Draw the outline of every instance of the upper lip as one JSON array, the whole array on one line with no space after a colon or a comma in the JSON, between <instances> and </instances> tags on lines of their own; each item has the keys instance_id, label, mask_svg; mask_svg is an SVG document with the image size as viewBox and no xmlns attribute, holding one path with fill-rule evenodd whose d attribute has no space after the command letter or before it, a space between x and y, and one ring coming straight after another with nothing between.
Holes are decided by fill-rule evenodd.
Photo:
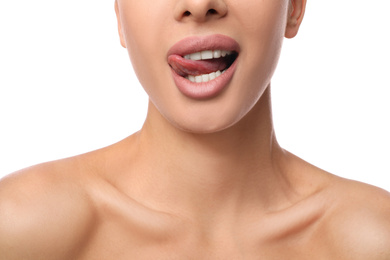
<instances>
[{"instance_id":1,"label":"upper lip","mask_svg":"<svg viewBox=\"0 0 390 260\"><path fill-rule=\"evenodd\" d=\"M177 55L184 56L189 54L203 51L208 50L220 50L233 51L238 53L240 49L238 42L232 38L228 36L219 34L213 34L215 35L201 36L193 36L185 38L179 41L172 46L168 52L168 56L173 55Z\"/></svg>"}]
</instances>

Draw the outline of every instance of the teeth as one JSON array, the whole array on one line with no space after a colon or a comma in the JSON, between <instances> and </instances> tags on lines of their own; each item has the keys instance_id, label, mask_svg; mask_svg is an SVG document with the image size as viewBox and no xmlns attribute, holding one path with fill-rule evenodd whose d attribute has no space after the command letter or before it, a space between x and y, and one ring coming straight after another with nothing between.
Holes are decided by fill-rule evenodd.
<instances>
[{"instance_id":1,"label":"teeth","mask_svg":"<svg viewBox=\"0 0 390 260\"><path fill-rule=\"evenodd\" d=\"M195 81L196 83L200 83L203 82L203 78L200 74L200 76L195 76Z\"/></svg>"},{"instance_id":2,"label":"teeth","mask_svg":"<svg viewBox=\"0 0 390 260\"><path fill-rule=\"evenodd\" d=\"M227 55L233 54L232 53L231 51L221 50L205 50L205 51L193 53L191 54L185 55L184 58L190 60L206 60L216 58L224 57Z\"/></svg>"},{"instance_id":3,"label":"teeth","mask_svg":"<svg viewBox=\"0 0 390 260\"><path fill-rule=\"evenodd\" d=\"M210 79L209 74L203 74L202 77L202 82L208 82Z\"/></svg>"},{"instance_id":4,"label":"teeth","mask_svg":"<svg viewBox=\"0 0 390 260\"><path fill-rule=\"evenodd\" d=\"M221 56L221 52L223 51L219 50L214 50L213 55L214 58L220 58Z\"/></svg>"},{"instance_id":5,"label":"teeth","mask_svg":"<svg viewBox=\"0 0 390 260\"><path fill-rule=\"evenodd\" d=\"M187 78L189 80L192 82L195 82L195 76L191 75L188 75Z\"/></svg>"},{"instance_id":6,"label":"teeth","mask_svg":"<svg viewBox=\"0 0 390 260\"><path fill-rule=\"evenodd\" d=\"M226 70L222 71L221 73L221 71L213 72L209 74L205 74L196 76L190 75L189 75L185 78L189 80L192 82L198 83L202 83L207 82L216 78L223 74Z\"/></svg>"},{"instance_id":7,"label":"teeth","mask_svg":"<svg viewBox=\"0 0 390 260\"><path fill-rule=\"evenodd\" d=\"M189 55L189 58L192 60L201 60L202 58L201 57L201 53L199 52L195 53L193 53Z\"/></svg>"},{"instance_id":8,"label":"teeth","mask_svg":"<svg viewBox=\"0 0 390 260\"><path fill-rule=\"evenodd\" d=\"M213 51L207 50L206 51L202 51L201 54L201 56L202 60L211 59L213 58Z\"/></svg>"}]
</instances>

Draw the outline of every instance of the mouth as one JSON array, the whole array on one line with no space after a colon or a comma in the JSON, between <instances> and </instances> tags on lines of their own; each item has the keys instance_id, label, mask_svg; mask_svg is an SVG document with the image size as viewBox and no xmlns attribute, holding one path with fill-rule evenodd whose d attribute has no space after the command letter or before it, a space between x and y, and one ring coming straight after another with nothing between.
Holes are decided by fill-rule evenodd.
<instances>
[{"instance_id":1,"label":"mouth","mask_svg":"<svg viewBox=\"0 0 390 260\"><path fill-rule=\"evenodd\" d=\"M175 44L168 52L167 61L172 71L175 83L180 92L189 97L197 99L205 99L213 97L222 92L231 80L235 71L236 66L240 51L239 44L233 39L227 36L216 34L202 37L189 37L182 40Z\"/></svg>"},{"instance_id":2,"label":"mouth","mask_svg":"<svg viewBox=\"0 0 390 260\"><path fill-rule=\"evenodd\" d=\"M238 52L234 51L224 50L203 50L203 51L187 54L183 56L176 55L172 55L168 57L168 62L172 69L179 75L194 83L203 83L208 82L217 78L223 74L234 62L238 56Z\"/></svg>"}]
</instances>

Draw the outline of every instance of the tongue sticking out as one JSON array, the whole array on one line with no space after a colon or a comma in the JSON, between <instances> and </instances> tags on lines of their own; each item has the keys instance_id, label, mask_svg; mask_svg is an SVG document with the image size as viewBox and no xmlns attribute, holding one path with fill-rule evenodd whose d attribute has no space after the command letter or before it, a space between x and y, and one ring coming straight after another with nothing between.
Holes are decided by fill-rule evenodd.
<instances>
[{"instance_id":1,"label":"tongue sticking out","mask_svg":"<svg viewBox=\"0 0 390 260\"><path fill-rule=\"evenodd\" d=\"M168 57L168 63L178 75L185 77L189 75L198 76L198 75L207 74L218 71L222 71L228 68L233 62L234 58L227 56L216 59L204 60L189 60L182 57L178 55L172 55Z\"/></svg>"}]
</instances>

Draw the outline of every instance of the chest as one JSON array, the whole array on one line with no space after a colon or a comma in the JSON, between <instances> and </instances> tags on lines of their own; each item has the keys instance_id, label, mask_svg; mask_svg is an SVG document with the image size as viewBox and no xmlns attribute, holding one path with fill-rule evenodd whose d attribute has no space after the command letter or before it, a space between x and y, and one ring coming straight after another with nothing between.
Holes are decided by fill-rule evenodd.
<instances>
[{"instance_id":1,"label":"chest","mask_svg":"<svg viewBox=\"0 0 390 260\"><path fill-rule=\"evenodd\" d=\"M106 231L102 230L97 231L93 238L89 241L85 251L80 257L79 260L90 259L159 259L163 260L186 259L280 259L287 259L291 260L296 259L302 260L307 259L336 259L329 256L317 237L309 234L301 234L284 238L272 239L256 236L252 233L239 234L223 236L212 240L189 234L182 236L175 237L168 233L163 236L154 236L150 234L142 234L130 233L124 229L120 230L113 229Z\"/></svg>"}]
</instances>

